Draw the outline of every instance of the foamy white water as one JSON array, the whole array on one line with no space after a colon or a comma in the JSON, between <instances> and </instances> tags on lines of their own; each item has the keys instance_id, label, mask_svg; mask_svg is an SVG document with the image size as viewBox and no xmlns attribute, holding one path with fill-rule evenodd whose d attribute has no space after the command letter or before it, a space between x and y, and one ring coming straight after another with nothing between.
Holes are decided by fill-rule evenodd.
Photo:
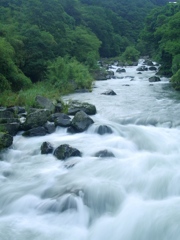
<instances>
[{"instance_id":1,"label":"foamy white water","mask_svg":"<svg viewBox=\"0 0 180 240\"><path fill-rule=\"evenodd\" d=\"M180 151L180 96L169 86L168 79L163 78L161 82L150 84L147 79L156 72L144 72L140 75L137 74L136 67L126 67L126 73L116 75L127 77L122 79L114 79L96 82L92 93L73 94L65 97L64 100L75 99L95 104L97 108L97 114L91 118L96 122L86 132L73 135L67 134L65 128L57 128L55 133L43 137L25 138L20 134L15 137L13 147L0 155L0 201L0 240L117 240L180 240ZM49 141L55 147L65 143L77 148L83 153L82 158L78 157L71 158L65 161L59 161L52 155L41 155L40 146L45 141ZM113 130L113 134L97 135L98 126L104 124L108 126ZM97 152L105 149L113 153L116 157L104 158L94 157ZM101 95L106 89L112 89L118 94L115 96Z\"/></svg>"}]
</instances>

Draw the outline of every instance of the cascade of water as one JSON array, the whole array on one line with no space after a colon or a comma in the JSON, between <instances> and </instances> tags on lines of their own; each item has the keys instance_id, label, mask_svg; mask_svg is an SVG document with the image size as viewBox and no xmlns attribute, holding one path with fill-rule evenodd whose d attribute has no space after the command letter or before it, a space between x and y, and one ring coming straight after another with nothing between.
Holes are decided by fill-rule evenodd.
<instances>
[{"instance_id":1,"label":"cascade of water","mask_svg":"<svg viewBox=\"0 0 180 240\"><path fill-rule=\"evenodd\" d=\"M177 95L169 86L168 79L163 78L161 82L150 84L148 78L156 73L148 71L137 74L136 67L126 67L126 73L116 73L117 78L104 81L98 81L92 93L73 94L65 97L64 100L74 99L95 104L98 113L92 117L95 123L85 132L76 134L68 134L64 128L57 128L55 133L41 137L26 138L19 134L15 137L13 147L1 154L0 169L0 240L75 240L153 240L179 240L180 232L180 186L178 182L180 178L180 162L179 158L180 150L180 119L180 102ZM40 147L43 141L48 141L55 147L65 143L79 149L82 153L82 157L72 157L65 161L58 160L51 154L41 155ZM112 132L104 135L98 135L97 130L100 125L105 125L111 128ZM110 152L114 155L104 158L95 154L104 150ZM113 89L117 95L113 96L108 96L100 94L109 89ZM143 64L140 60L139 65Z\"/></svg>"}]
</instances>

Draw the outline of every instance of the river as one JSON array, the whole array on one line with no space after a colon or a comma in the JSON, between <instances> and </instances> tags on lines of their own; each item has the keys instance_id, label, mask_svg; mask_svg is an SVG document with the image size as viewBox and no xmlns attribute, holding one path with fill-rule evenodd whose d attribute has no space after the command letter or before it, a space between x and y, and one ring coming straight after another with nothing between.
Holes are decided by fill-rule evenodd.
<instances>
[{"instance_id":1,"label":"river","mask_svg":"<svg viewBox=\"0 0 180 240\"><path fill-rule=\"evenodd\" d=\"M58 127L55 133L43 137L25 138L20 133L16 136L12 147L0 155L0 240L171 240L180 240L180 183L180 130L180 95L171 88L168 78L161 78L162 82L149 83L148 78L156 73L149 70L138 75L135 67L126 67L126 73L116 74L118 78L105 81L97 81L91 93L72 94L65 97L63 100L74 99L91 103L97 107L97 114L92 117L95 123L85 132L71 135L63 128ZM64 161L57 160L53 155L41 155L40 146L45 141L49 141L55 147L65 143L77 148L83 153L82 157L74 157ZM97 128L101 125L107 125L113 130L112 134L98 135ZM107 150L113 153L115 157L103 158L94 156L100 150ZM113 96L102 95L101 93L109 89L113 89L117 95ZM114 72L117 67L113 66ZM139 65L143 64L141 59Z\"/></svg>"}]
</instances>

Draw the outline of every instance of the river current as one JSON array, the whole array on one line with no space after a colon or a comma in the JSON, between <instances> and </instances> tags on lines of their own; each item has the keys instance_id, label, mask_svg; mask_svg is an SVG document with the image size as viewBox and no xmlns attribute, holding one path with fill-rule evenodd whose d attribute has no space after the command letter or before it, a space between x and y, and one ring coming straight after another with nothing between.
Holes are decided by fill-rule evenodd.
<instances>
[{"instance_id":1,"label":"river current","mask_svg":"<svg viewBox=\"0 0 180 240\"><path fill-rule=\"evenodd\" d=\"M152 71L148 71L137 74L136 67L126 67L126 73L116 74L117 78L104 81L96 81L92 93L76 93L64 97L64 102L70 99L93 103L97 109L97 114L92 117L95 123L85 132L76 134L68 134L65 128L58 127L55 133L43 137L25 138L20 133L14 138L13 147L0 154L0 240L172 240L180 240L180 124L180 95L171 88L168 78L161 78L161 82L149 83L148 78L156 73ZM51 154L41 155L40 146L44 141L48 141L55 147L65 143L77 148L83 153L82 157L73 157L65 161L58 160ZM112 134L98 135L97 128L101 125L107 125L113 130ZM101 150L107 150L113 153L115 157L101 158L94 155ZM107 89L113 89L117 95L113 96L102 95ZM116 71L117 66L113 66L112 70ZM140 59L139 65L143 64Z\"/></svg>"}]
</instances>

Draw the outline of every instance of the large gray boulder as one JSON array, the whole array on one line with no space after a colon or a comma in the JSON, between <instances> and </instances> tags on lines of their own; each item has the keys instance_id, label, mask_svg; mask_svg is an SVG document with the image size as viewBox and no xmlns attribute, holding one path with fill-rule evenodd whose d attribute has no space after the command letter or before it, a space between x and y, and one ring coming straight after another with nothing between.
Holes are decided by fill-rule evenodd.
<instances>
[{"instance_id":1,"label":"large gray boulder","mask_svg":"<svg viewBox=\"0 0 180 240\"><path fill-rule=\"evenodd\" d=\"M62 144L64 145L61 145L55 149L54 153L54 157L55 155L57 159L62 160L66 160L68 158L77 156L81 157L81 153L78 149L74 148L67 144Z\"/></svg>"},{"instance_id":2,"label":"large gray boulder","mask_svg":"<svg viewBox=\"0 0 180 240\"><path fill-rule=\"evenodd\" d=\"M3 148L7 148L11 146L13 142L13 137L10 135L6 133L1 133L0 131L0 150L5 149Z\"/></svg>"},{"instance_id":3,"label":"large gray boulder","mask_svg":"<svg viewBox=\"0 0 180 240\"><path fill-rule=\"evenodd\" d=\"M46 98L42 96L37 95L35 99L37 107L38 107L49 110L50 112L54 112L55 110L55 106L50 99Z\"/></svg>"},{"instance_id":4,"label":"large gray boulder","mask_svg":"<svg viewBox=\"0 0 180 240\"><path fill-rule=\"evenodd\" d=\"M88 129L89 126L95 122L85 113L86 112L80 111L78 112L77 112L72 120L71 125L71 126L74 130L76 132L82 132Z\"/></svg>"},{"instance_id":5,"label":"large gray boulder","mask_svg":"<svg viewBox=\"0 0 180 240\"><path fill-rule=\"evenodd\" d=\"M13 123L8 123L0 124L0 128L2 131L7 133L13 136L15 136L18 132L20 129L20 123L16 122L11 122Z\"/></svg>"},{"instance_id":6,"label":"large gray boulder","mask_svg":"<svg viewBox=\"0 0 180 240\"><path fill-rule=\"evenodd\" d=\"M43 127L39 127L41 126L34 128L33 128L24 132L23 135L23 136L28 137L44 136L48 133L47 132L45 128Z\"/></svg>"},{"instance_id":7,"label":"large gray boulder","mask_svg":"<svg viewBox=\"0 0 180 240\"><path fill-rule=\"evenodd\" d=\"M59 113L57 117L55 118L54 122L56 126L67 127L69 127L71 124L71 118L67 115L63 113Z\"/></svg>"},{"instance_id":8,"label":"large gray boulder","mask_svg":"<svg viewBox=\"0 0 180 240\"><path fill-rule=\"evenodd\" d=\"M26 120L22 125L22 130L28 130L32 128L37 128L35 127L43 126L47 121L50 114L50 111L45 109L37 109L31 113L27 115Z\"/></svg>"},{"instance_id":9,"label":"large gray boulder","mask_svg":"<svg viewBox=\"0 0 180 240\"><path fill-rule=\"evenodd\" d=\"M68 114L70 115L74 115L79 111L83 111L87 114L89 115L93 115L96 114L96 107L92 104L86 102L82 102L75 100L71 101L68 104Z\"/></svg>"},{"instance_id":10,"label":"large gray boulder","mask_svg":"<svg viewBox=\"0 0 180 240\"><path fill-rule=\"evenodd\" d=\"M149 78L149 82L157 82L161 81L159 77L155 76Z\"/></svg>"}]
</instances>

